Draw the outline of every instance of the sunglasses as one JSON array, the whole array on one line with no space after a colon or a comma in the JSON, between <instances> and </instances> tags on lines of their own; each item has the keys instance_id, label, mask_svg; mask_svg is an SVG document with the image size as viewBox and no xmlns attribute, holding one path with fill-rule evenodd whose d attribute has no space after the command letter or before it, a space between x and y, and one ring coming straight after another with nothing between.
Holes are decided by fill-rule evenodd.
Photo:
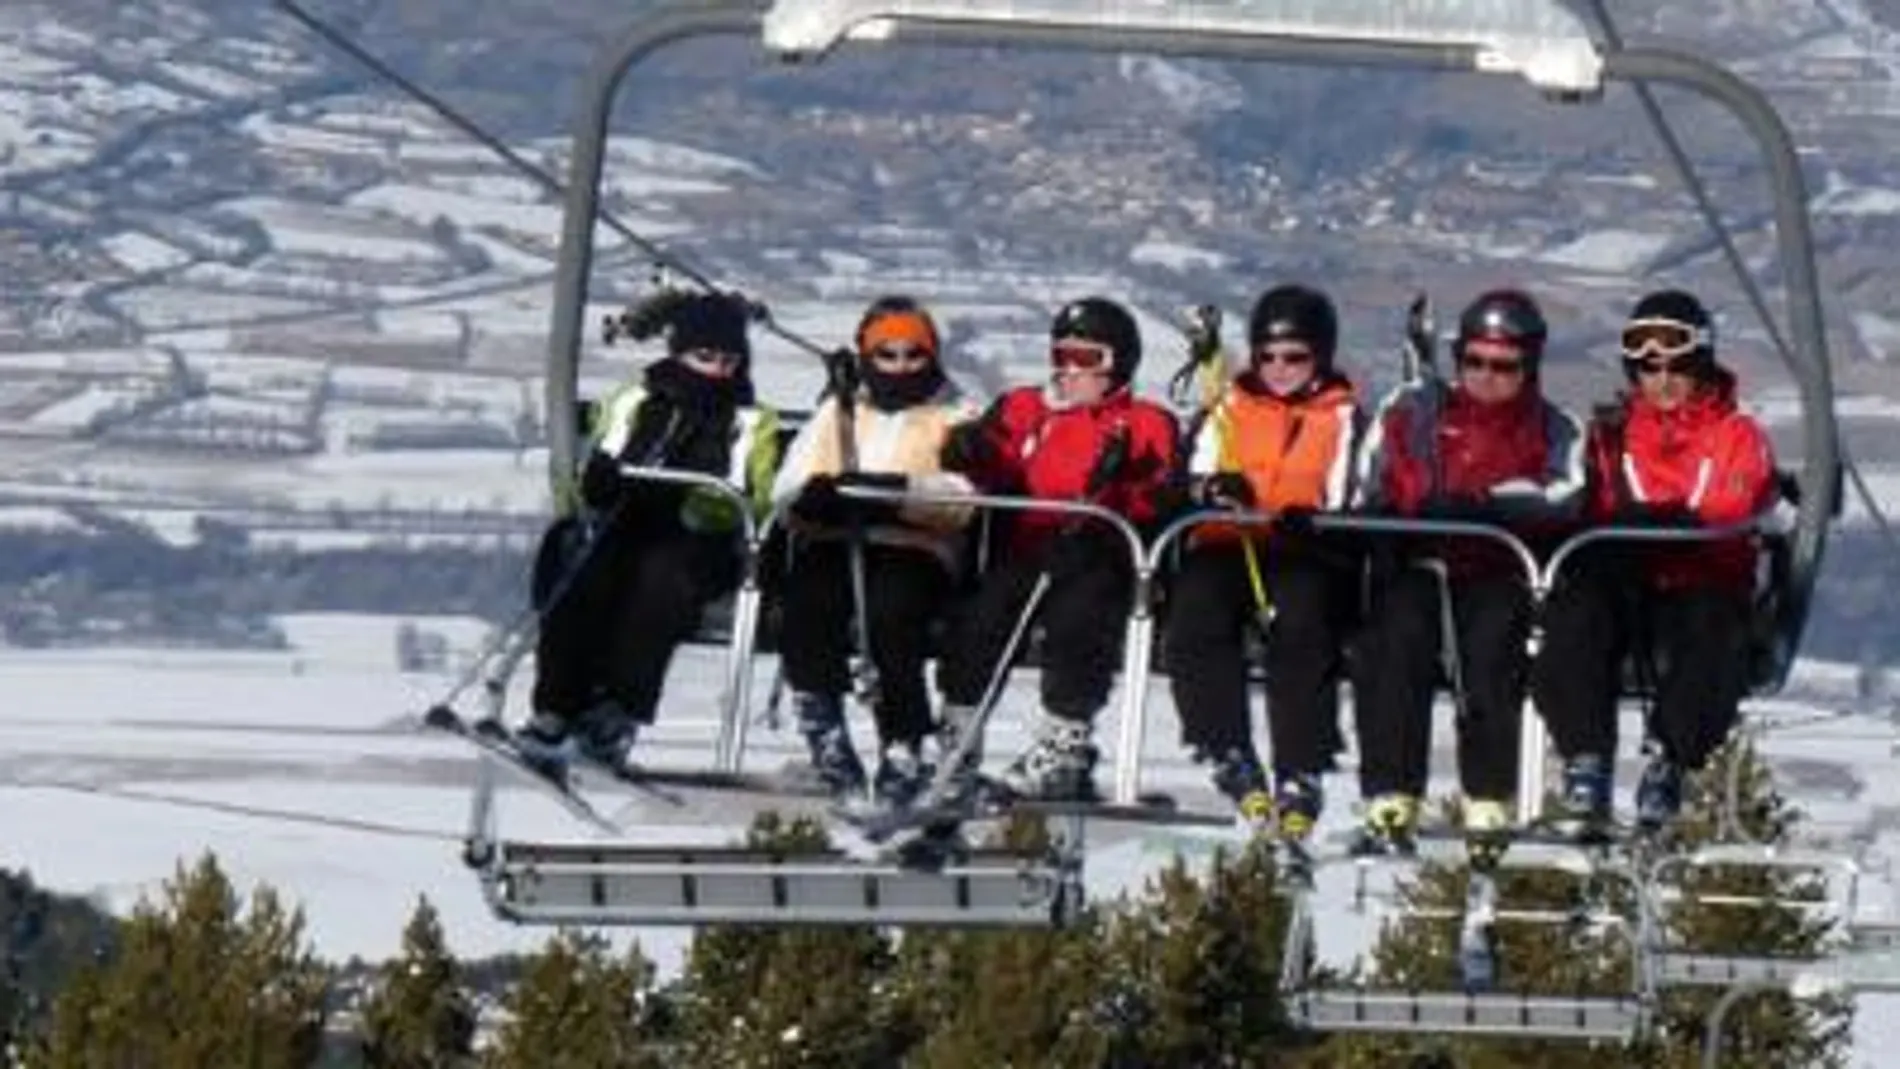
<instances>
[{"instance_id":1,"label":"sunglasses","mask_svg":"<svg viewBox=\"0 0 1900 1069\"><path fill-rule=\"evenodd\" d=\"M1631 322L1624 327L1621 338L1625 358L1634 360L1649 355L1672 357L1687 353L1706 343L1707 337L1701 328L1671 320L1645 319Z\"/></svg>"},{"instance_id":2,"label":"sunglasses","mask_svg":"<svg viewBox=\"0 0 1900 1069\"><path fill-rule=\"evenodd\" d=\"M1263 346L1253 351L1252 359L1255 366L1266 366L1274 364L1283 364L1290 367L1300 367L1314 363L1315 355L1310 349L1303 346L1285 346L1277 348L1270 346Z\"/></svg>"},{"instance_id":3,"label":"sunglasses","mask_svg":"<svg viewBox=\"0 0 1900 1069\"><path fill-rule=\"evenodd\" d=\"M1106 371L1112 364L1113 348L1101 343L1070 339L1054 342L1051 349L1051 363L1059 370L1073 370L1091 372Z\"/></svg>"},{"instance_id":4,"label":"sunglasses","mask_svg":"<svg viewBox=\"0 0 1900 1069\"><path fill-rule=\"evenodd\" d=\"M1646 377L1657 377L1667 375L1682 377L1691 377L1694 373L1693 361L1686 359L1668 359L1658 356L1651 356L1635 359L1630 359L1625 362L1634 367L1637 374Z\"/></svg>"},{"instance_id":5,"label":"sunglasses","mask_svg":"<svg viewBox=\"0 0 1900 1069\"><path fill-rule=\"evenodd\" d=\"M924 367L932 361L934 354L927 348L909 345L881 345L869 351L868 356L871 362L878 367L891 369Z\"/></svg>"},{"instance_id":6,"label":"sunglasses","mask_svg":"<svg viewBox=\"0 0 1900 1069\"><path fill-rule=\"evenodd\" d=\"M1502 376L1513 376L1522 374L1524 370L1523 360L1516 358L1492 358L1473 354L1469 354L1462 357L1459 362L1461 368L1466 371L1485 372Z\"/></svg>"}]
</instances>

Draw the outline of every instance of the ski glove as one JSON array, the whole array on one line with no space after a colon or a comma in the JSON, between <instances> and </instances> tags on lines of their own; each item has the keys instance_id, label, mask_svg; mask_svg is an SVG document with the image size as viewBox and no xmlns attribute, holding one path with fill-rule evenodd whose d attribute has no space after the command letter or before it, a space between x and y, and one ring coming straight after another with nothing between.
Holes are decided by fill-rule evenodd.
<instances>
[{"instance_id":1,"label":"ski glove","mask_svg":"<svg viewBox=\"0 0 1900 1069\"><path fill-rule=\"evenodd\" d=\"M837 488L857 487L882 491L903 492L909 489L909 476L899 473L875 472L852 472L839 475L836 480ZM848 515L853 514L866 523L889 523L897 521L901 503L893 501L855 499L841 496L840 500Z\"/></svg>"},{"instance_id":2,"label":"ski glove","mask_svg":"<svg viewBox=\"0 0 1900 1069\"><path fill-rule=\"evenodd\" d=\"M957 424L948 433L940 452L939 465L947 471L973 475L999 466L1002 451L990 430L981 420Z\"/></svg>"},{"instance_id":3,"label":"ski glove","mask_svg":"<svg viewBox=\"0 0 1900 1069\"><path fill-rule=\"evenodd\" d=\"M1312 509L1300 507L1289 507L1279 512L1275 518L1274 530L1281 535L1302 538L1315 534L1314 518L1315 513Z\"/></svg>"},{"instance_id":4,"label":"ski glove","mask_svg":"<svg viewBox=\"0 0 1900 1069\"><path fill-rule=\"evenodd\" d=\"M824 474L811 477L795 500L791 511L802 521L818 526L842 528L855 520L872 523L894 522L900 505L895 502L859 500L849 498L840 493L841 488L849 486L901 491L908 487L907 477L901 474L860 472L838 475Z\"/></svg>"},{"instance_id":5,"label":"ski glove","mask_svg":"<svg viewBox=\"0 0 1900 1069\"><path fill-rule=\"evenodd\" d=\"M1252 486L1242 474L1231 472L1220 472L1208 476L1200 481L1195 497L1198 504L1205 508L1218 508L1244 510L1252 507L1256 502Z\"/></svg>"},{"instance_id":6,"label":"ski glove","mask_svg":"<svg viewBox=\"0 0 1900 1069\"><path fill-rule=\"evenodd\" d=\"M1700 526L1700 521L1693 511L1681 504L1664 505L1643 503L1632 503L1619 506L1612 514L1610 518L1611 525L1644 528L1690 528Z\"/></svg>"},{"instance_id":7,"label":"ski glove","mask_svg":"<svg viewBox=\"0 0 1900 1069\"><path fill-rule=\"evenodd\" d=\"M580 491L583 502L594 511L605 511L611 508L620 498L623 487L623 481L619 473L620 461L606 453L595 450L590 456L582 472Z\"/></svg>"}]
</instances>

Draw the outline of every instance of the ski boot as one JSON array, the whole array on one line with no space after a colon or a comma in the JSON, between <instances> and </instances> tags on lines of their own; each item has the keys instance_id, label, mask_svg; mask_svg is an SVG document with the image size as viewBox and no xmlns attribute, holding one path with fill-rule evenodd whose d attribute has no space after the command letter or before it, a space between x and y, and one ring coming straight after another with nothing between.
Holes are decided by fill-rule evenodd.
<instances>
[{"instance_id":1,"label":"ski boot","mask_svg":"<svg viewBox=\"0 0 1900 1069\"><path fill-rule=\"evenodd\" d=\"M863 794L866 784L865 770L849 736L842 699L836 696L800 692L793 695L793 703L800 733L805 737L812 769L826 789L839 799Z\"/></svg>"},{"instance_id":2,"label":"ski boot","mask_svg":"<svg viewBox=\"0 0 1900 1069\"><path fill-rule=\"evenodd\" d=\"M641 726L616 702L601 702L583 713L576 721L573 734L581 757L617 774L629 772L628 762Z\"/></svg>"},{"instance_id":3,"label":"ski boot","mask_svg":"<svg viewBox=\"0 0 1900 1069\"><path fill-rule=\"evenodd\" d=\"M896 809L909 807L929 784L932 769L922 760L918 743L893 742L884 746L872 782L872 797L878 805Z\"/></svg>"},{"instance_id":4,"label":"ski boot","mask_svg":"<svg viewBox=\"0 0 1900 1069\"><path fill-rule=\"evenodd\" d=\"M1643 772L1636 791L1637 828L1640 834L1653 837L1660 834L1675 821L1683 805L1683 769L1665 755L1659 755L1650 760Z\"/></svg>"},{"instance_id":5,"label":"ski boot","mask_svg":"<svg viewBox=\"0 0 1900 1069\"><path fill-rule=\"evenodd\" d=\"M1609 840L1613 824L1612 811L1613 767L1610 761L1597 754L1581 754L1566 760L1562 774L1562 787L1554 822L1559 833L1582 843L1596 845Z\"/></svg>"},{"instance_id":6,"label":"ski boot","mask_svg":"<svg viewBox=\"0 0 1900 1069\"><path fill-rule=\"evenodd\" d=\"M1071 719L1045 712L1035 719L1033 743L1006 768L999 784L1013 796L1047 801L1088 802L1100 799L1092 779L1099 753L1091 740L1092 726L1088 721Z\"/></svg>"},{"instance_id":7,"label":"ski boot","mask_svg":"<svg viewBox=\"0 0 1900 1069\"><path fill-rule=\"evenodd\" d=\"M1497 867L1510 843L1512 831L1512 808L1508 801L1488 798L1471 798L1466 800L1462 808L1462 821L1469 863L1474 870L1489 872Z\"/></svg>"},{"instance_id":8,"label":"ski boot","mask_svg":"<svg viewBox=\"0 0 1900 1069\"><path fill-rule=\"evenodd\" d=\"M1274 805L1265 773L1251 746L1240 745L1214 751L1195 747L1194 756L1197 763L1212 764L1211 777L1216 789L1235 804L1240 825L1251 834L1264 837L1272 834Z\"/></svg>"},{"instance_id":9,"label":"ski boot","mask_svg":"<svg viewBox=\"0 0 1900 1069\"><path fill-rule=\"evenodd\" d=\"M1308 888L1312 886L1313 858L1308 846L1323 806L1323 790L1319 775L1276 772L1276 789L1273 803L1280 870L1292 880Z\"/></svg>"},{"instance_id":10,"label":"ski boot","mask_svg":"<svg viewBox=\"0 0 1900 1069\"><path fill-rule=\"evenodd\" d=\"M539 775L565 787L569 781L568 773L571 760L570 728L566 717L546 711L535 713L513 736L513 743L523 762Z\"/></svg>"},{"instance_id":11,"label":"ski boot","mask_svg":"<svg viewBox=\"0 0 1900 1069\"><path fill-rule=\"evenodd\" d=\"M1419 805L1417 796L1399 792L1392 792L1375 796L1366 805L1361 827L1356 831L1348 853L1357 857L1392 855L1411 856L1417 852L1416 829Z\"/></svg>"}]
</instances>

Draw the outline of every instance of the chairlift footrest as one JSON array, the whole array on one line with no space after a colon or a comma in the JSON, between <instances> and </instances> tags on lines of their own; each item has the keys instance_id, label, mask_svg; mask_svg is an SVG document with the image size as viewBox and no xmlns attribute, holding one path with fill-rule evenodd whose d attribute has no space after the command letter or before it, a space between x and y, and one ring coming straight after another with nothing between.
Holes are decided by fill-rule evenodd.
<instances>
[{"instance_id":1,"label":"chairlift footrest","mask_svg":"<svg viewBox=\"0 0 1900 1069\"><path fill-rule=\"evenodd\" d=\"M889 864L860 864L836 849L792 852L732 847L675 847L505 842L500 845L491 892L494 907L504 917L523 924L678 925L739 924L1051 927L1066 923L1076 907L1068 875L1041 859L1009 851L971 850L935 872Z\"/></svg>"}]
</instances>

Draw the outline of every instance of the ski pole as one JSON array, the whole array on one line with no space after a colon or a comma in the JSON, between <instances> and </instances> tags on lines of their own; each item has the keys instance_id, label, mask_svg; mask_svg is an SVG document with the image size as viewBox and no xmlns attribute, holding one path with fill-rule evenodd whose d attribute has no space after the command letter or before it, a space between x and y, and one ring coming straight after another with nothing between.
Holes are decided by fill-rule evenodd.
<instances>
[{"instance_id":1,"label":"ski pole","mask_svg":"<svg viewBox=\"0 0 1900 1069\"><path fill-rule=\"evenodd\" d=\"M1225 383L1222 371L1226 363L1220 333L1221 320L1219 310L1210 304L1194 309L1189 332L1191 366L1197 369L1200 377L1200 403L1207 418L1214 420L1222 470L1239 471L1239 462L1232 438L1231 422L1221 404ZM1255 605L1257 623L1264 637L1274 615L1253 538L1242 532L1242 544L1244 561Z\"/></svg>"}]
</instances>

